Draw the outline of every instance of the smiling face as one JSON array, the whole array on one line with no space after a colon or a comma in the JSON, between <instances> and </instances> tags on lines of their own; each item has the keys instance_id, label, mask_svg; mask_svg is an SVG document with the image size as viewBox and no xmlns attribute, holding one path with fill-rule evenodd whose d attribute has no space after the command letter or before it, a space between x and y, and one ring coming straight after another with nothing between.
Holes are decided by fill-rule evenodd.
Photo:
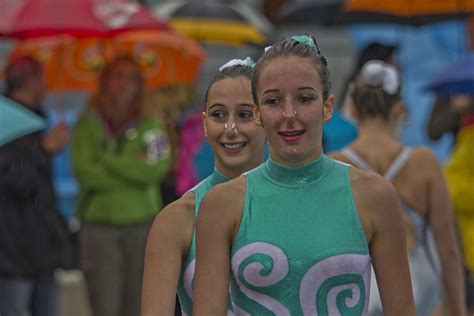
<instances>
[{"instance_id":1,"label":"smiling face","mask_svg":"<svg viewBox=\"0 0 474 316\"><path fill-rule=\"evenodd\" d=\"M334 100L334 96L329 96L327 100L323 100L323 88L319 74L309 59L293 56L276 58L264 65L257 80L257 95L259 106L257 116L263 126L269 142L271 157L275 162L289 166L300 166L317 158L322 152L322 125L331 118Z\"/></svg>"},{"instance_id":2,"label":"smiling face","mask_svg":"<svg viewBox=\"0 0 474 316\"><path fill-rule=\"evenodd\" d=\"M264 161L264 145L265 137L263 129L255 123L254 112L255 107L252 100L250 79L243 77L227 78L214 82L209 90L206 107L206 111L203 115L203 123L207 137L215 156L215 165L218 170L227 176L234 177L257 166Z\"/></svg>"}]
</instances>

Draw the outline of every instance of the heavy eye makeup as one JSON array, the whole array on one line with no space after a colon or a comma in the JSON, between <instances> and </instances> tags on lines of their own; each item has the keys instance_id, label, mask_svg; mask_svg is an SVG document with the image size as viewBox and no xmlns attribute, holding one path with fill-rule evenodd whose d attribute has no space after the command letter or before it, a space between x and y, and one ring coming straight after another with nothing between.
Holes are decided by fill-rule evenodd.
<instances>
[{"instance_id":1,"label":"heavy eye makeup","mask_svg":"<svg viewBox=\"0 0 474 316\"><path fill-rule=\"evenodd\" d=\"M313 94L301 94L303 95L298 95L297 98L296 98L299 103L305 104L309 104L318 99L318 96Z\"/></svg>"},{"instance_id":2,"label":"heavy eye makeup","mask_svg":"<svg viewBox=\"0 0 474 316\"><path fill-rule=\"evenodd\" d=\"M262 99L260 103L263 105L265 105L270 107L274 107L278 106L281 102L281 97L273 96L267 96Z\"/></svg>"},{"instance_id":3,"label":"heavy eye makeup","mask_svg":"<svg viewBox=\"0 0 474 316\"><path fill-rule=\"evenodd\" d=\"M235 120L246 121L252 121L254 116L253 112L251 109L250 105L244 104L246 105L239 105L239 108L235 112L231 111L230 112L226 109L218 105L212 106L208 111L208 116L212 119L216 121L226 121L229 116L235 115Z\"/></svg>"},{"instance_id":4,"label":"heavy eye makeup","mask_svg":"<svg viewBox=\"0 0 474 316\"><path fill-rule=\"evenodd\" d=\"M219 104L215 104L210 106L207 112L208 113L208 117L214 120L218 121L222 121L226 119L228 115L228 112L223 105Z\"/></svg>"},{"instance_id":5,"label":"heavy eye makeup","mask_svg":"<svg viewBox=\"0 0 474 316\"><path fill-rule=\"evenodd\" d=\"M251 111L250 105L243 105L239 106L242 107L238 110L237 115L238 119L242 121L249 121L253 120L254 115L252 109Z\"/></svg>"}]
</instances>

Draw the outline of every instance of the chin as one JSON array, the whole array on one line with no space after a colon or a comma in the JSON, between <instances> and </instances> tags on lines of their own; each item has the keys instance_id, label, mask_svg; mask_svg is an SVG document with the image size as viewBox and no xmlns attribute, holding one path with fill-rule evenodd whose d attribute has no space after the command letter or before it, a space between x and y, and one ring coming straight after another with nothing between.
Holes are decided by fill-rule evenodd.
<instances>
[{"instance_id":1,"label":"chin","mask_svg":"<svg viewBox=\"0 0 474 316\"><path fill-rule=\"evenodd\" d=\"M312 157L314 156L310 153L304 153L300 150L292 151L288 151L288 150L284 152L284 154L280 157L290 164L295 165L302 165L307 163L317 158L318 157Z\"/></svg>"},{"instance_id":2,"label":"chin","mask_svg":"<svg viewBox=\"0 0 474 316\"><path fill-rule=\"evenodd\" d=\"M250 158L251 157L246 157L243 155L238 155L240 156L228 157L223 157L221 160L224 167L230 169L239 169L244 167L248 162Z\"/></svg>"}]
</instances>

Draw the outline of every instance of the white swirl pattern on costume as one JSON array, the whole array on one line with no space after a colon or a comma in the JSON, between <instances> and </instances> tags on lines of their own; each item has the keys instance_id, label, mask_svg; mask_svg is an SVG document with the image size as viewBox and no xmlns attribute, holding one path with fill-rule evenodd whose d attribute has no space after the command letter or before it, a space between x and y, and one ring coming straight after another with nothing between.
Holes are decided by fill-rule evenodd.
<instances>
[{"instance_id":1,"label":"white swirl pattern on costume","mask_svg":"<svg viewBox=\"0 0 474 316\"><path fill-rule=\"evenodd\" d=\"M344 314L344 310L353 309L359 310L361 314L366 315L367 313L370 285L370 275L371 261L369 255L353 254L343 254L330 257L322 260L317 263L306 272L300 286L300 303L304 316L325 315L337 315Z\"/></svg>"},{"instance_id":2,"label":"white swirl pattern on costume","mask_svg":"<svg viewBox=\"0 0 474 316\"><path fill-rule=\"evenodd\" d=\"M193 300L193 282L195 274L196 261L197 260L193 259L185 270L183 279L184 287L185 290L191 300ZM233 312L229 310L227 310L227 316L234 316ZM183 316L187 316L184 313ZM229 292L229 296L230 298L230 294Z\"/></svg>"},{"instance_id":3,"label":"white swirl pattern on costume","mask_svg":"<svg viewBox=\"0 0 474 316\"><path fill-rule=\"evenodd\" d=\"M196 261L197 260L193 259L185 270L183 279L184 287L185 290L188 296L192 299L193 297L193 291L192 284L194 279L195 271Z\"/></svg>"},{"instance_id":4,"label":"white swirl pattern on costume","mask_svg":"<svg viewBox=\"0 0 474 316\"><path fill-rule=\"evenodd\" d=\"M254 255L259 254L267 256L271 258L273 262L269 275L263 275L262 271L266 268L262 262L252 262L248 264L243 269L242 277L244 281L253 286L262 287L273 285L281 281L288 275L289 267L288 260L284 252L279 248L271 244L264 242L253 242L241 248L233 255L231 265L236 282L242 292L250 299L256 302L275 314L279 316L291 316L289 310L282 304L276 300L264 294L256 292L246 287L240 278L239 269L244 261ZM234 301L234 311L235 315L250 315L237 306Z\"/></svg>"}]
</instances>

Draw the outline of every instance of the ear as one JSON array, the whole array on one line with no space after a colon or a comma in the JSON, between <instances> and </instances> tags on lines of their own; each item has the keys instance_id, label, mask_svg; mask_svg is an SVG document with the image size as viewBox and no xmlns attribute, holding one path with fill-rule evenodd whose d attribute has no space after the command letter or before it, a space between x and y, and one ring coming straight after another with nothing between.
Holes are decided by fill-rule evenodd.
<instances>
[{"instance_id":1,"label":"ear","mask_svg":"<svg viewBox=\"0 0 474 316\"><path fill-rule=\"evenodd\" d=\"M334 95L330 95L325 102L323 108L323 121L326 122L330 120L332 118L335 99Z\"/></svg>"},{"instance_id":2,"label":"ear","mask_svg":"<svg viewBox=\"0 0 474 316\"><path fill-rule=\"evenodd\" d=\"M261 127L263 127L263 123L261 118L261 114L257 106L255 105L253 105L254 120L257 125Z\"/></svg>"},{"instance_id":3,"label":"ear","mask_svg":"<svg viewBox=\"0 0 474 316\"><path fill-rule=\"evenodd\" d=\"M396 121L402 120L406 117L407 113L405 106L401 100L400 100L393 105L390 116L393 119Z\"/></svg>"},{"instance_id":4,"label":"ear","mask_svg":"<svg viewBox=\"0 0 474 316\"><path fill-rule=\"evenodd\" d=\"M207 138L207 131L205 121L206 123L206 118L207 116L205 111L201 112L201 115L204 132L204 134Z\"/></svg>"}]
</instances>

